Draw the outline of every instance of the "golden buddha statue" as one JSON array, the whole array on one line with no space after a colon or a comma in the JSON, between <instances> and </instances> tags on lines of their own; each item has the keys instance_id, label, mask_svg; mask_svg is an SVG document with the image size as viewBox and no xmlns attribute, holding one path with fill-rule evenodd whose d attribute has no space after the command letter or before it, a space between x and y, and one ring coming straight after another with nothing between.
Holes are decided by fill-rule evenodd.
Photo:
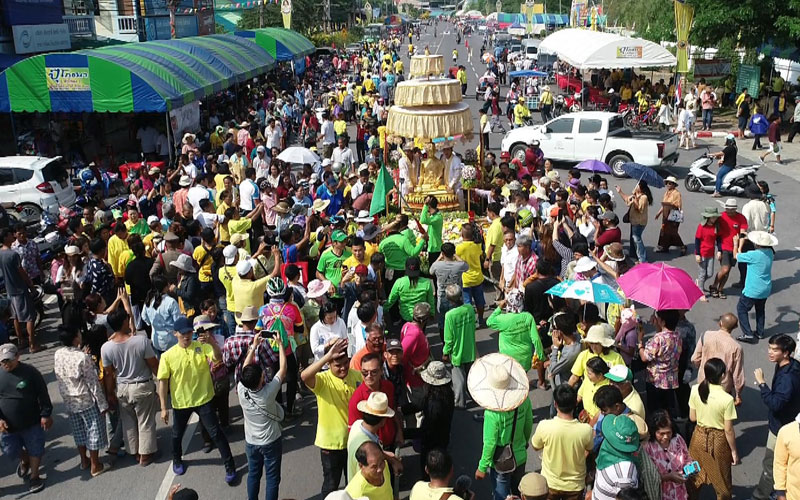
<instances>
[{"instance_id":1,"label":"golden buddha statue","mask_svg":"<svg viewBox=\"0 0 800 500\"><path fill-rule=\"evenodd\" d=\"M434 145L429 143L425 145L427 155L427 159L421 164L419 175L419 179L413 191L407 195L407 201L410 207L414 210L419 210L423 207L424 201L428 195L436 196L440 210L452 210L458 208L458 200L455 194L448 189L446 182L446 165L436 154L436 149Z\"/></svg>"}]
</instances>

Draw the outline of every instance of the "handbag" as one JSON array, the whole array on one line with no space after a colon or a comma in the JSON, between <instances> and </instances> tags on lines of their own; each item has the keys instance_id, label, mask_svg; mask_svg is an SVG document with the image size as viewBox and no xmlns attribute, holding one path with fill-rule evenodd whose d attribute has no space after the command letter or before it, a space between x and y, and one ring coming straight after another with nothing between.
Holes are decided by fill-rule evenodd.
<instances>
[{"instance_id":1,"label":"handbag","mask_svg":"<svg viewBox=\"0 0 800 500\"><path fill-rule=\"evenodd\" d=\"M513 421L510 442L506 445L496 447L493 459L494 470L498 473L506 474L514 472L517 467L517 465L513 449L514 436L517 422L518 409L515 409L513 415Z\"/></svg>"},{"instance_id":2,"label":"handbag","mask_svg":"<svg viewBox=\"0 0 800 500\"><path fill-rule=\"evenodd\" d=\"M683 222L684 218L684 214L682 210L674 209L672 210L671 210L667 218L667 221L670 222L679 223L679 224Z\"/></svg>"},{"instance_id":3,"label":"handbag","mask_svg":"<svg viewBox=\"0 0 800 500\"><path fill-rule=\"evenodd\" d=\"M623 214L622 222L625 223L630 223L630 206L624 215Z\"/></svg>"}]
</instances>

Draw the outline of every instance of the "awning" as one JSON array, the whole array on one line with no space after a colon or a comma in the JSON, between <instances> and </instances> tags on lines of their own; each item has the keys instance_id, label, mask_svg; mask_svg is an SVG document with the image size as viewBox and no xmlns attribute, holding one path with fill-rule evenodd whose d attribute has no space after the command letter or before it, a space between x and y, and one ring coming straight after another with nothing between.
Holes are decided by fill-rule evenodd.
<instances>
[{"instance_id":1,"label":"awning","mask_svg":"<svg viewBox=\"0 0 800 500\"><path fill-rule=\"evenodd\" d=\"M236 36L250 39L262 48L266 50L276 61L290 61L299 59L314 53L315 48L312 42L295 31L274 27L260 29L237 31L233 33Z\"/></svg>"},{"instance_id":2,"label":"awning","mask_svg":"<svg viewBox=\"0 0 800 500\"><path fill-rule=\"evenodd\" d=\"M243 39L227 35L211 35L170 40L135 43L76 52L37 55L15 64L0 74L0 112L164 112L210 95L265 72L274 67L274 59L263 49Z\"/></svg>"},{"instance_id":3,"label":"awning","mask_svg":"<svg viewBox=\"0 0 800 500\"><path fill-rule=\"evenodd\" d=\"M533 14L533 24L540 24L562 26L569 24L569 16L560 14L549 14L546 13L542 14Z\"/></svg>"},{"instance_id":4,"label":"awning","mask_svg":"<svg viewBox=\"0 0 800 500\"><path fill-rule=\"evenodd\" d=\"M545 53L556 54L562 60L579 69L662 67L676 65L676 58L667 50L658 44L642 39L626 37L614 34L581 29L562 29L546 37L541 43L538 50Z\"/></svg>"},{"instance_id":5,"label":"awning","mask_svg":"<svg viewBox=\"0 0 800 500\"><path fill-rule=\"evenodd\" d=\"M800 62L800 49L790 46L784 47L773 45L771 40L769 42L762 44L758 49L758 53L762 54L767 57L786 59L791 61Z\"/></svg>"}]
</instances>

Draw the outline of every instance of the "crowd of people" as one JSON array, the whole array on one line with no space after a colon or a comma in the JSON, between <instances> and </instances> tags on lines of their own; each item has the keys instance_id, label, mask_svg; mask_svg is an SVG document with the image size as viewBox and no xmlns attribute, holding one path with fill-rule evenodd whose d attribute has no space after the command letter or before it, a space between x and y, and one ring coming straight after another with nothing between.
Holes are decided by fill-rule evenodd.
<instances>
[{"instance_id":1,"label":"crowd of people","mask_svg":"<svg viewBox=\"0 0 800 500\"><path fill-rule=\"evenodd\" d=\"M493 499L686 500L710 484L720 499L732 498L731 466L740 460L733 425L745 382L740 344L731 336L739 326L747 343L764 336L764 305L771 291L775 211L764 184L739 214L736 200L727 200L724 213L706 208L695 238L700 287L714 277L708 298L722 298L732 264L739 263L743 290L735 313L724 314L717 325L693 325L682 310L658 310L645 322L630 303L604 304L555 297L546 292L563 280L589 281L619 290L617 280L648 255L642 237L653 195L643 181L630 194L610 189L606 179L571 170L566 182L532 143L523 161L489 156L480 169L487 188L475 192L484 201L488 227L472 220L460 220L458 241L445 241L437 196L427 196L419 221L402 212L382 220L369 212L376 181L395 165L384 157L418 161L421 151L402 146L390 155L381 130L391 98L387 76L403 72L392 51L381 46L352 60L363 77L322 98L315 91L315 65L298 88L265 87L248 102L246 115L217 121L207 142L187 132L176 166L142 169L129 185L130 197L123 211L90 206L69 220L68 240L47 270L27 243L24 229L0 229L0 264L15 323L16 342L0 345L0 446L34 494L45 487L39 470L54 409L41 371L20 359L21 350L41 351L41 333L34 328L32 286L49 279L58 290L61 316L53 368L83 469L93 478L110 470L100 453L132 455L142 467L151 464L160 450L171 450L172 471L179 477L188 470L181 443L192 413L199 417L204 452L218 451L226 484L236 484L237 471L230 445L230 391L235 390L244 419L248 498L256 499L264 486L268 500L292 494L291 486L281 485L284 423L315 419L321 468L320 493L325 499L399 499L399 478L411 462L397 451L411 445L421 469L410 500L475 498L469 477L452 478L451 433L455 413L480 406L483 436L459 436L482 448L473 478L490 482ZM789 335L774 335L767 341L772 380L759 368L753 375L768 413L769 431L761 480L752 498L800 498L800 363L795 359L796 343ZM656 217L663 225L656 251L687 250L678 233L683 207L675 178L671 178ZM296 142L319 152L319 161L298 165L281 161L281 152ZM553 392L549 419L534 422L530 386ZM625 252L617 209L631 225L630 258ZM541 471L527 470L528 446L542 454ZM171 426L171 444L156 440L157 419ZM497 333L497 341L477 343L476 332L485 327ZM350 150L347 128L357 123L357 152ZM747 313L755 306L757 330L752 332ZM335 56L338 72L348 58ZM325 108L317 123L314 106ZM307 410L313 396L317 415Z\"/></svg>"}]
</instances>

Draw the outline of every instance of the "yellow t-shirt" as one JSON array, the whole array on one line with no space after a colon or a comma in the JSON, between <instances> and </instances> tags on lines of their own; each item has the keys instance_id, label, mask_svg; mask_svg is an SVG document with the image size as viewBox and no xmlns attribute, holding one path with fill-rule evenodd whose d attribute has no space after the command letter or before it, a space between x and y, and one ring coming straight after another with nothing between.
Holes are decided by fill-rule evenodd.
<instances>
[{"instance_id":1,"label":"yellow t-shirt","mask_svg":"<svg viewBox=\"0 0 800 500\"><path fill-rule=\"evenodd\" d=\"M542 451L542 474L546 479L549 488L570 492L583 490L585 485L586 465L586 452L593 449L593 432L591 426L576 419L568 420L556 417L539 423L532 438L531 443L534 448Z\"/></svg>"},{"instance_id":2,"label":"yellow t-shirt","mask_svg":"<svg viewBox=\"0 0 800 500\"><path fill-rule=\"evenodd\" d=\"M157 374L159 380L169 379L169 385L173 409L181 409L198 407L210 401L214 395L214 387L208 362L213 358L213 348L208 344L202 344L197 341L192 341L188 348L184 348L177 344L166 351L161 357Z\"/></svg>"},{"instance_id":3,"label":"yellow t-shirt","mask_svg":"<svg viewBox=\"0 0 800 500\"><path fill-rule=\"evenodd\" d=\"M233 295L232 282L237 275L235 265L221 267L218 272L218 276L220 281L226 289L226 306L229 311L236 311L234 297Z\"/></svg>"},{"instance_id":4,"label":"yellow t-shirt","mask_svg":"<svg viewBox=\"0 0 800 500\"><path fill-rule=\"evenodd\" d=\"M245 248L249 255L251 252L250 241L247 232L252 226L252 220L245 218L241 218L237 220L231 220L227 222L227 228L229 235L229 240L232 235L237 233L245 235Z\"/></svg>"},{"instance_id":5,"label":"yellow t-shirt","mask_svg":"<svg viewBox=\"0 0 800 500\"><path fill-rule=\"evenodd\" d=\"M628 87L623 87L620 94L623 101L629 101L631 98L633 94L632 89Z\"/></svg>"},{"instance_id":6,"label":"yellow t-shirt","mask_svg":"<svg viewBox=\"0 0 800 500\"><path fill-rule=\"evenodd\" d=\"M583 377L588 360L598 355L593 353L590 349L585 349L579 354L574 363L571 372L574 375L578 377ZM624 365L625 363L620 354L615 351L610 351L607 353L602 353L598 356L605 361L610 367L616 365Z\"/></svg>"},{"instance_id":7,"label":"yellow t-shirt","mask_svg":"<svg viewBox=\"0 0 800 500\"><path fill-rule=\"evenodd\" d=\"M200 282L209 282L212 280L211 269L213 261L212 257L210 255L210 250L208 250L202 245L201 245L194 249L192 256L194 261L199 265L198 278Z\"/></svg>"},{"instance_id":8,"label":"yellow t-shirt","mask_svg":"<svg viewBox=\"0 0 800 500\"><path fill-rule=\"evenodd\" d=\"M697 419L697 424L704 427L724 430L726 420L733 420L737 419L737 414L734 402L734 398L729 394L719 385L709 384L709 395L706 403L704 404L701 399L699 393L699 385L692 386L689 401L689 408L695 410Z\"/></svg>"},{"instance_id":9,"label":"yellow t-shirt","mask_svg":"<svg viewBox=\"0 0 800 500\"><path fill-rule=\"evenodd\" d=\"M348 405L358 383L364 382L361 373L351 369L343 380L335 376L329 369L328 371L317 373L315 377L315 385L311 390L316 396L318 408L318 418L315 445L320 448L330 450L341 450L346 449L349 432L348 427Z\"/></svg>"},{"instance_id":10,"label":"yellow t-shirt","mask_svg":"<svg viewBox=\"0 0 800 500\"><path fill-rule=\"evenodd\" d=\"M221 242L230 242L230 234L226 223L220 223L219 226L219 238ZM217 215L224 215L225 211L231 207L224 202L220 202L216 211Z\"/></svg>"},{"instance_id":11,"label":"yellow t-shirt","mask_svg":"<svg viewBox=\"0 0 800 500\"><path fill-rule=\"evenodd\" d=\"M224 184L224 178L231 174L216 174L214 178L215 185L215 189L217 193L220 193L225 189Z\"/></svg>"},{"instance_id":12,"label":"yellow t-shirt","mask_svg":"<svg viewBox=\"0 0 800 500\"><path fill-rule=\"evenodd\" d=\"M364 261L358 261L353 254L344 261L342 265L348 267L349 270L359 265L363 265L367 266L369 263L369 259L370 258L366 257L366 251Z\"/></svg>"},{"instance_id":13,"label":"yellow t-shirt","mask_svg":"<svg viewBox=\"0 0 800 500\"><path fill-rule=\"evenodd\" d=\"M154 232L152 231L144 237L142 241L145 247L147 257L152 257L154 248L153 240L156 236L163 237L163 234L159 232Z\"/></svg>"},{"instance_id":14,"label":"yellow t-shirt","mask_svg":"<svg viewBox=\"0 0 800 500\"><path fill-rule=\"evenodd\" d=\"M493 253L491 257L493 262L499 262L501 258L503 242L503 230L501 220L498 216L492 222L488 229L485 243L487 250L490 245L494 245Z\"/></svg>"},{"instance_id":15,"label":"yellow t-shirt","mask_svg":"<svg viewBox=\"0 0 800 500\"><path fill-rule=\"evenodd\" d=\"M400 60L399 60L394 63L395 74L396 73L402 73L404 70L404 63Z\"/></svg>"},{"instance_id":16,"label":"yellow t-shirt","mask_svg":"<svg viewBox=\"0 0 800 500\"><path fill-rule=\"evenodd\" d=\"M419 481L411 489L409 500L440 500L444 494L451 493L447 500L463 500L462 498L456 495L452 494L453 489L448 487L444 488L435 488L431 487L429 482Z\"/></svg>"},{"instance_id":17,"label":"yellow t-shirt","mask_svg":"<svg viewBox=\"0 0 800 500\"><path fill-rule=\"evenodd\" d=\"M640 396L634 388L631 393L626 397L625 397L623 401L633 414L639 415L642 419L646 419L646 414L644 405L642 400Z\"/></svg>"},{"instance_id":18,"label":"yellow t-shirt","mask_svg":"<svg viewBox=\"0 0 800 500\"><path fill-rule=\"evenodd\" d=\"M115 234L110 237L107 244L108 256L108 261L112 268L114 275L119 278L124 277L124 274L127 262L121 259L122 254L124 251L129 249L127 241L120 238Z\"/></svg>"},{"instance_id":19,"label":"yellow t-shirt","mask_svg":"<svg viewBox=\"0 0 800 500\"><path fill-rule=\"evenodd\" d=\"M264 294L269 277L265 277L257 280L242 279L236 274L233 278L231 285L235 303L235 309L228 305L228 309L237 312L242 312L246 306L253 306L259 308L264 305Z\"/></svg>"},{"instance_id":20,"label":"yellow t-shirt","mask_svg":"<svg viewBox=\"0 0 800 500\"><path fill-rule=\"evenodd\" d=\"M585 377L582 382L578 390L578 397L582 400L584 409L592 419L600 412L600 408L596 406L593 400L595 394L600 387L605 385L609 385L609 380L604 378L596 383L591 382L588 377Z\"/></svg>"},{"instance_id":21,"label":"yellow t-shirt","mask_svg":"<svg viewBox=\"0 0 800 500\"><path fill-rule=\"evenodd\" d=\"M389 465L385 463L384 472L384 480L382 485L378 487L369 484L363 476L360 471L354 475L345 490L353 499L362 498L366 498L370 500L393 500L393 492L389 472Z\"/></svg>"},{"instance_id":22,"label":"yellow t-shirt","mask_svg":"<svg viewBox=\"0 0 800 500\"><path fill-rule=\"evenodd\" d=\"M337 120L335 121L334 122L334 129L336 136L340 136L345 134L347 130L347 123L343 120Z\"/></svg>"},{"instance_id":23,"label":"yellow t-shirt","mask_svg":"<svg viewBox=\"0 0 800 500\"><path fill-rule=\"evenodd\" d=\"M462 275L462 282L464 287L474 287L482 284L484 280L481 263L482 250L480 246L472 241L467 241L459 244L456 249L456 254L469 265L469 269Z\"/></svg>"}]
</instances>

